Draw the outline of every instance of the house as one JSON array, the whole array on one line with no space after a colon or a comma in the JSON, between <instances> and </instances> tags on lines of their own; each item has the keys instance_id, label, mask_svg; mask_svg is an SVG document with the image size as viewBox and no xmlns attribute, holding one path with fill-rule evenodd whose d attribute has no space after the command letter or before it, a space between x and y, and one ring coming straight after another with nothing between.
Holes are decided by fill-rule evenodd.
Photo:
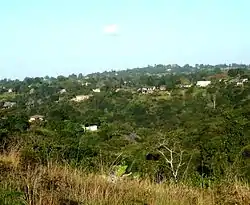
<instances>
[{"instance_id":1,"label":"house","mask_svg":"<svg viewBox=\"0 0 250 205\"><path fill-rule=\"evenodd\" d=\"M197 84L196 85L200 87L207 87L210 83L211 85L211 81L197 81Z\"/></svg>"},{"instance_id":2,"label":"house","mask_svg":"<svg viewBox=\"0 0 250 205\"><path fill-rule=\"evenodd\" d=\"M33 94L35 91L35 89L33 87L29 92L29 94Z\"/></svg>"},{"instance_id":3,"label":"house","mask_svg":"<svg viewBox=\"0 0 250 205\"><path fill-rule=\"evenodd\" d=\"M100 92L100 89L98 87L97 89L93 89L93 92L98 93Z\"/></svg>"},{"instance_id":4,"label":"house","mask_svg":"<svg viewBox=\"0 0 250 205\"><path fill-rule=\"evenodd\" d=\"M148 92L148 88L140 88L136 91L141 93L143 94L146 94Z\"/></svg>"},{"instance_id":5,"label":"house","mask_svg":"<svg viewBox=\"0 0 250 205\"><path fill-rule=\"evenodd\" d=\"M63 94L67 92L66 89L62 89L58 92L61 94Z\"/></svg>"},{"instance_id":6,"label":"house","mask_svg":"<svg viewBox=\"0 0 250 205\"><path fill-rule=\"evenodd\" d=\"M82 83L82 86L87 86L91 84L88 82L84 82L86 83Z\"/></svg>"},{"instance_id":7,"label":"house","mask_svg":"<svg viewBox=\"0 0 250 205\"><path fill-rule=\"evenodd\" d=\"M234 78L228 81L228 82L232 84L236 84L237 86L242 85L243 87L243 84L248 82L248 79L246 78L241 79L237 77L238 78Z\"/></svg>"},{"instance_id":8,"label":"house","mask_svg":"<svg viewBox=\"0 0 250 205\"><path fill-rule=\"evenodd\" d=\"M70 100L72 101L79 102L86 100L87 100L93 95L79 95L74 98Z\"/></svg>"},{"instance_id":9,"label":"house","mask_svg":"<svg viewBox=\"0 0 250 205\"><path fill-rule=\"evenodd\" d=\"M85 127L85 131L89 131L93 132L98 130L98 126L96 125L93 125Z\"/></svg>"},{"instance_id":10,"label":"house","mask_svg":"<svg viewBox=\"0 0 250 205\"><path fill-rule=\"evenodd\" d=\"M160 86L159 90L162 91L166 91L166 86Z\"/></svg>"},{"instance_id":11,"label":"house","mask_svg":"<svg viewBox=\"0 0 250 205\"><path fill-rule=\"evenodd\" d=\"M16 105L16 102L4 102L3 106L2 107L6 109L11 108Z\"/></svg>"},{"instance_id":12,"label":"house","mask_svg":"<svg viewBox=\"0 0 250 205\"><path fill-rule=\"evenodd\" d=\"M239 86L243 86L245 82L246 84L248 81L248 79L246 78L244 79L238 80L236 85Z\"/></svg>"},{"instance_id":13,"label":"house","mask_svg":"<svg viewBox=\"0 0 250 205\"><path fill-rule=\"evenodd\" d=\"M13 91L13 89L11 87L9 90L8 88L8 93L12 93Z\"/></svg>"},{"instance_id":14,"label":"house","mask_svg":"<svg viewBox=\"0 0 250 205\"><path fill-rule=\"evenodd\" d=\"M192 87L192 84L180 84L179 87L182 88L188 88Z\"/></svg>"},{"instance_id":15,"label":"house","mask_svg":"<svg viewBox=\"0 0 250 205\"><path fill-rule=\"evenodd\" d=\"M192 87L192 84L187 84L182 86L185 88L188 88Z\"/></svg>"},{"instance_id":16,"label":"house","mask_svg":"<svg viewBox=\"0 0 250 205\"><path fill-rule=\"evenodd\" d=\"M241 82L246 83L249 81L247 80L249 79L245 78L241 80Z\"/></svg>"},{"instance_id":17,"label":"house","mask_svg":"<svg viewBox=\"0 0 250 205\"><path fill-rule=\"evenodd\" d=\"M139 92L143 94L151 94L155 91L156 87L155 86L151 88L144 88L146 87L137 89L137 92Z\"/></svg>"},{"instance_id":18,"label":"house","mask_svg":"<svg viewBox=\"0 0 250 205\"><path fill-rule=\"evenodd\" d=\"M44 120L44 116L40 115L33 115L35 116L31 116L29 120L29 122L39 121L43 121Z\"/></svg>"}]
</instances>

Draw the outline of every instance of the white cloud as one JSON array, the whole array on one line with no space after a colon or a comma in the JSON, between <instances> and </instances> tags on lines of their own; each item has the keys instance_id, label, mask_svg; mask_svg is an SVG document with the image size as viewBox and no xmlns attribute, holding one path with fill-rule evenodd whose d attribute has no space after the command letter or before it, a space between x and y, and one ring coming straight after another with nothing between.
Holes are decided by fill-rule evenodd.
<instances>
[{"instance_id":1,"label":"white cloud","mask_svg":"<svg viewBox=\"0 0 250 205\"><path fill-rule=\"evenodd\" d=\"M115 24L110 24L112 25L108 25L104 27L103 32L106 34L113 35L117 35L118 33L118 26Z\"/></svg>"}]
</instances>

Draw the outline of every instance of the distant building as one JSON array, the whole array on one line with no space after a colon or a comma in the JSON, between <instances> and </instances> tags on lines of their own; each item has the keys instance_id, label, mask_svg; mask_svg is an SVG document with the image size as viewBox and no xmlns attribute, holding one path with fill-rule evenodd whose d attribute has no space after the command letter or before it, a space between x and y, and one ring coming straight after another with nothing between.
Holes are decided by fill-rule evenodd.
<instances>
[{"instance_id":1,"label":"distant building","mask_svg":"<svg viewBox=\"0 0 250 205\"><path fill-rule=\"evenodd\" d=\"M93 125L85 127L85 130L88 131L89 131L93 132L98 130L98 126L96 125Z\"/></svg>"},{"instance_id":2,"label":"distant building","mask_svg":"<svg viewBox=\"0 0 250 205\"><path fill-rule=\"evenodd\" d=\"M61 94L63 94L67 92L66 89L62 89L58 92Z\"/></svg>"},{"instance_id":3,"label":"distant building","mask_svg":"<svg viewBox=\"0 0 250 205\"><path fill-rule=\"evenodd\" d=\"M93 89L93 92L97 93L101 92L99 88L95 89Z\"/></svg>"},{"instance_id":4,"label":"distant building","mask_svg":"<svg viewBox=\"0 0 250 205\"><path fill-rule=\"evenodd\" d=\"M186 84L188 85L183 85L184 88L188 88L192 87L192 84Z\"/></svg>"},{"instance_id":5,"label":"distant building","mask_svg":"<svg viewBox=\"0 0 250 205\"><path fill-rule=\"evenodd\" d=\"M14 90L10 88L9 90L8 88L8 93L12 93L13 91Z\"/></svg>"},{"instance_id":6,"label":"distant building","mask_svg":"<svg viewBox=\"0 0 250 205\"><path fill-rule=\"evenodd\" d=\"M155 86L151 88L145 88L145 87L137 89L137 92L139 92L143 94L151 94L155 91L156 87Z\"/></svg>"},{"instance_id":7,"label":"distant building","mask_svg":"<svg viewBox=\"0 0 250 205\"><path fill-rule=\"evenodd\" d=\"M6 109L11 108L16 105L16 102L4 102L3 106L2 107Z\"/></svg>"},{"instance_id":8,"label":"distant building","mask_svg":"<svg viewBox=\"0 0 250 205\"><path fill-rule=\"evenodd\" d=\"M83 83L81 84L87 86L91 84L88 82L84 82L86 83Z\"/></svg>"},{"instance_id":9,"label":"distant building","mask_svg":"<svg viewBox=\"0 0 250 205\"><path fill-rule=\"evenodd\" d=\"M244 79L240 80L244 83L248 82L248 79L246 78Z\"/></svg>"},{"instance_id":10,"label":"distant building","mask_svg":"<svg viewBox=\"0 0 250 205\"><path fill-rule=\"evenodd\" d=\"M244 79L238 80L237 82L237 86L243 86L245 82L246 84L248 81L248 79L246 78Z\"/></svg>"},{"instance_id":11,"label":"distant building","mask_svg":"<svg viewBox=\"0 0 250 205\"><path fill-rule=\"evenodd\" d=\"M79 102L86 100L87 100L93 95L79 95L74 98L70 100L72 101Z\"/></svg>"},{"instance_id":12,"label":"distant building","mask_svg":"<svg viewBox=\"0 0 250 205\"><path fill-rule=\"evenodd\" d=\"M44 116L40 115L33 115L35 116L31 116L29 120L29 122L39 121L43 121L44 120Z\"/></svg>"},{"instance_id":13,"label":"distant building","mask_svg":"<svg viewBox=\"0 0 250 205\"><path fill-rule=\"evenodd\" d=\"M210 83L211 85L211 81L197 81L197 84L196 85L200 87L207 87Z\"/></svg>"},{"instance_id":14,"label":"distant building","mask_svg":"<svg viewBox=\"0 0 250 205\"><path fill-rule=\"evenodd\" d=\"M148 89L146 88L140 88L136 91L139 92L143 94L146 94L148 91Z\"/></svg>"},{"instance_id":15,"label":"distant building","mask_svg":"<svg viewBox=\"0 0 250 205\"><path fill-rule=\"evenodd\" d=\"M181 84L177 86L180 88L188 88L192 87L192 84Z\"/></svg>"},{"instance_id":16,"label":"distant building","mask_svg":"<svg viewBox=\"0 0 250 205\"><path fill-rule=\"evenodd\" d=\"M35 91L35 89L33 87L29 92L29 94L33 94Z\"/></svg>"},{"instance_id":17,"label":"distant building","mask_svg":"<svg viewBox=\"0 0 250 205\"><path fill-rule=\"evenodd\" d=\"M159 90L160 88L160 91L165 91L166 90L166 86L160 86Z\"/></svg>"}]
</instances>

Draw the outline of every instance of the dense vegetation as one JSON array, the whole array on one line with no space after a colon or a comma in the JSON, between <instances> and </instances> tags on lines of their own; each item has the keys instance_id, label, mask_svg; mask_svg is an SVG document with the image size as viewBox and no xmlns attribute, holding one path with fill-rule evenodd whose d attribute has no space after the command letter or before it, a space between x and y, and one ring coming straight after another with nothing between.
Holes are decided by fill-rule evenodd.
<instances>
[{"instance_id":1,"label":"dense vegetation","mask_svg":"<svg viewBox=\"0 0 250 205\"><path fill-rule=\"evenodd\" d=\"M223 183L232 183L236 180L244 182L250 182L250 83L246 80L250 78L249 66L245 65L231 64L233 65L198 65L194 67L187 65L182 67L177 65L158 65L135 69L91 74L86 76L81 74L77 75L38 78L26 78L22 81L4 79L0 81L0 142L2 155L16 151L20 159L21 171L35 169L39 166L46 166L51 163L55 163L61 166L66 164L72 169L84 170L84 173L104 173L114 179L128 175L127 178L149 180L153 183L168 183L188 184L196 187L207 188ZM0 158L0 181L6 181L5 172L9 170ZM210 85L202 87L197 86L196 81L207 80L211 81ZM0 191L9 189L17 191L17 185L11 183L10 187L2 186ZM32 115L43 115L43 120L28 121ZM98 125L98 131L86 131L87 126ZM89 97L77 102L71 100L80 95L84 95ZM142 93L139 88L146 88L146 93ZM100 88L100 92L94 90Z\"/></svg>"}]
</instances>

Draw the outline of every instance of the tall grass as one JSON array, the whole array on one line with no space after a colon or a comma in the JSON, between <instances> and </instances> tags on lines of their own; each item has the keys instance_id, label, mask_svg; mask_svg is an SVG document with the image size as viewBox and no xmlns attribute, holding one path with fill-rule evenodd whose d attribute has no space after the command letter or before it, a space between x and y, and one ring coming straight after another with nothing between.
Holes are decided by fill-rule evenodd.
<instances>
[{"instance_id":1,"label":"tall grass","mask_svg":"<svg viewBox=\"0 0 250 205\"><path fill-rule=\"evenodd\" d=\"M38 165L35 167L27 167L23 168L18 152L11 152L8 154L0 156L0 202L7 204L49 205L78 205L82 204L87 205L130 205L142 204L145 205L183 205L189 204L196 205L229 204L250 204L250 189L248 185L237 182L230 184L222 184L212 188L204 189L190 186L183 184L176 184L172 183L158 184L145 180L124 178L114 183L110 182L105 175L99 174L88 174L78 169L72 168L67 165L61 165L54 163L49 163L45 166ZM3 191L14 194L11 198L6 198Z\"/></svg>"}]
</instances>

